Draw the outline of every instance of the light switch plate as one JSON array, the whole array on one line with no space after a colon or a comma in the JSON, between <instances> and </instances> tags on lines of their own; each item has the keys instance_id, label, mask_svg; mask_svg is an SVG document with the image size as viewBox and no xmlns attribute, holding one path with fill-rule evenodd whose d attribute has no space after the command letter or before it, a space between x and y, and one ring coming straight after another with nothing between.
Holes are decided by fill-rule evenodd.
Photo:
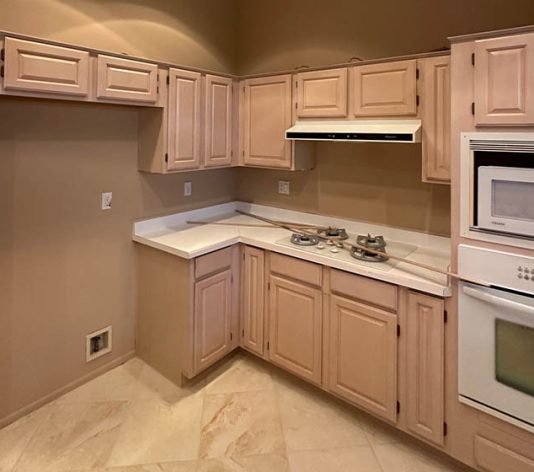
<instances>
[{"instance_id":1,"label":"light switch plate","mask_svg":"<svg viewBox=\"0 0 534 472\"><path fill-rule=\"evenodd\" d=\"M288 195L290 194L290 183L289 181L285 181L279 180L278 183L278 192L279 194Z\"/></svg>"},{"instance_id":2,"label":"light switch plate","mask_svg":"<svg viewBox=\"0 0 534 472\"><path fill-rule=\"evenodd\" d=\"M111 209L112 203L112 192L103 192L102 194L101 209L103 210L107 210Z\"/></svg>"},{"instance_id":3,"label":"light switch plate","mask_svg":"<svg viewBox=\"0 0 534 472\"><path fill-rule=\"evenodd\" d=\"M192 182L184 182L184 196L187 197L191 196L192 194Z\"/></svg>"}]
</instances>

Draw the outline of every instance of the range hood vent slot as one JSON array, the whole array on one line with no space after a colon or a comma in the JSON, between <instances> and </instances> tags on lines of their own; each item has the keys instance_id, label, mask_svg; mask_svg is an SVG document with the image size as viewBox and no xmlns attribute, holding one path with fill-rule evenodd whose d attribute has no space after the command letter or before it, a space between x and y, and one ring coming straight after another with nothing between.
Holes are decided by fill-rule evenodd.
<instances>
[{"instance_id":1,"label":"range hood vent slot","mask_svg":"<svg viewBox=\"0 0 534 472\"><path fill-rule=\"evenodd\" d=\"M286 131L286 139L300 141L338 141L361 142L387 142L410 143L421 143L421 120L391 120L359 120L337 121L297 121L295 125Z\"/></svg>"}]
</instances>

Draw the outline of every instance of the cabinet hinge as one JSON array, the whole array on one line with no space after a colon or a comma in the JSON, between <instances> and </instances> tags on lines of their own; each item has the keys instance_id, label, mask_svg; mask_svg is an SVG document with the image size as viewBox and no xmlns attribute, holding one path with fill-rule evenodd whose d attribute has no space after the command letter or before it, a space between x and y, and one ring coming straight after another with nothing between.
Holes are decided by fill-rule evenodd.
<instances>
[{"instance_id":1,"label":"cabinet hinge","mask_svg":"<svg viewBox=\"0 0 534 472\"><path fill-rule=\"evenodd\" d=\"M418 67L416 70L416 79L417 81L420 77L420 71Z\"/></svg>"},{"instance_id":2,"label":"cabinet hinge","mask_svg":"<svg viewBox=\"0 0 534 472\"><path fill-rule=\"evenodd\" d=\"M245 254L243 251L242 258L244 262L245 260Z\"/></svg>"},{"instance_id":3,"label":"cabinet hinge","mask_svg":"<svg viewBox=\"0 0 534 472\"><path fill-rule=\"evenodd\" d=\"M167 76L166 79L166 84L169 85L170 85L170 76Z\"/></svg>"},{"instance_id":4,"label":"cabinet hinge","mask_svg":"<svg viewBox=\"0 0 534 472\"><path fill-rule=\"evenodd\" d=\"M3 64L0 68L0 77L4 77L5 71L4 66Z\"/></svg>"},{"instance_id":5,"label":"cabinet hinge","mask_svg":"<svg viewBox=\"0 0 534 472\"><path fill-rule=\"evenodd\" d=\"M295 88L298 88L298 83L296 80L295 84Z\"/></svg>"},{"instance_id":6,"label":"cabinet hinge","mask_svg":"<svg viewBox=\"0 0 534 472\"><path fill-rule=\"evenodd\" d=\"M231 276L231 283L232 285L234 281L234 277L232 274Z\"/></svg>"},{"instance_id":7,"label":"cabinet hinge","mask_svg":"<svg viewBox=\"0 0 534 472\"><path fill-rule=\"evenodd\" d=\"M267 350L270 350L270 343L268 340L267 345Z\"/></svg>"},{"instance_id":8,"label":"cabinet hinge","mask_svg":"<svg viewBox=\"0 0 534 472\"><path fill-rule=\"evenodd\" d=\"M295 109L298 109L298 102L296 102L295 105Z\"/></svg>"},{"instance_id":9,"label":"cabinet hinge","mask_svg":"<svg viewBox=\"0 0 534 472\"><path fill-rule=\"evenodd\" d=\"M446 422L444 422L443 425L443 435L446 436L447 436L448 430L448 426Z\"/></svg>"},{"instance_id":10,"label":"cabinet hinge","mask_svg":"<svg viewBox=\"0 0 534 472\"><path fill-rule=\"evenodd\" d=\"M401 333L401 328L399 324L397 326L397 337L400 337Z\"/></svg>"},{"instance_id":11,"label":"cabinet hinge","mask_svg":"<svg viewBox=\"0 0 534 472\"><path fill-rule=\"evenodd\" d=\"M233 339L233 334L234 333L230 332L230 341L234 340Z\"/></svg>"},{"instance_id":12,"label":"cabinet hinge","mask_svg":"<svg viewBox=\"0 0 534 472\"><path fill-rule=\"evenodd\" d=\"M0 60L3 61L5 60L5 50L3 47L0 51Z\"/></svg>"},{"instance_id":13,"label":"cabinet hinge","mask_svg":"<svg viewBox=\"0 0 534 472\"><path fill-rule=\"evenodd\" d=\"M242 154L243 158L245 156L245 152L243 149Z\"/></svg>"},{"instance_id":14,"label":"cabinet hinge","mask_svg":"<svg viewBox=\"0 0 534 472\"><path fill-rule=\"evenodd\" d=\"M270 291L271 287L271 285L269 281L267 285L268 291Z\"/></svg>"},{"instance_id":15,"label":"cabinet hinge","mask_svg":"<svg viewBox=\"0 0 534 472\"><path fill-rule=\"evenodd\" d=\"M475 115L475 102L472 102L471 107L471 114L474 115Z\"/></svg>"},{"instance_id":16,"label":"cabinet hinge","mask_svg":"<svg viewBox=\"0 0 534 472\"><path fill-rule=\"evenodd\" d=\"M396 406L396 411L398 415L400 412L400 403L401 402L397 401Z\"/></svg>"},{"instance_id":17,"label":"cabinet hinge","mask_svg":"<svg viewBox=\"0 0 534 472\"><path fill-rule=\"evenodd\" d=\"M165 156L165 162L168 163L168 153L166 153Z\"/></svg>"},{"instance_id":18,"label":"cabinet hinge","mask_svg":"<svg viewBox=\"0 0 534 472\"><path fill-rule=\"evenodd\" d=\"M246 336L245 335L245 331L246 330L242 329L242 337Z\"/></svg>"},{"instance_id":19,"label":"cabinet hinge","mask_svg":"<svg viewBox=\"0 0 534 472\"><path fill-rule=\"evenodd\" d=\"M475 53L472 53L471 56L471 62L474 67L475 65Z\"/></svg>"},{"instance_id":20,"label":"cabinet hinge","mask_svg":"<svg viewBox=\"0 0 534 472\"><path fill-rule=\"evenodd\" d=\"M448 321L448 314L447 310L444 310L444 323L447 323Z\"/></svg>"},{"instance_id":21,"label":"cabinet hinge","mask_svg":"<svg viewBox=\"0 0 534 472\"><path fill-rule=\"evenodd\" d=\"M233 157L233 151L232 149L230 155L231 153L231 157Z\"/></svg>"},{"instance_id":22,"label":"cabinet hinge","mask_svg":"<svg viewBox=\"0 0 534 472\"><path fill-rule=\"evenodd\" d=\"M419 106L420 102L420 96L418 95L416 95L416 106Z\"/></svg>"}]
</instances>

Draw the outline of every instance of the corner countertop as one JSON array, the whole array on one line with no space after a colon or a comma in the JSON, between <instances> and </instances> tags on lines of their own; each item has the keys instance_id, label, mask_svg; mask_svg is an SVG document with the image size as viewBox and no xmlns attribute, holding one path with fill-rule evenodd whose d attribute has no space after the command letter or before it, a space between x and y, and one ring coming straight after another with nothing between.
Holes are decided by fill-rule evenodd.
<instances>
[{"instance_id":1,"label":"corner countertop","mask_svg":"<svg viewBox=\"0 0 534 472\"><path fill-rule=\"evenodd\" d=\"M204 221L247 224L262 224L257 219L235 213L237 209L273 219L302 223L343 227L350 233L363 234L382 234L387 240L405 243L417 247L406 259L432 266L446 271L450 264L450 239L443 237L344 219L240 202L228 203L136 222L133 228L133 240L137 242L169 253L185 259L192 259L202 255L237 243L241 243L313 262L338 269L406 287L446 298L451 295L450 284L444 275L401 262L388 272L348 260L341 260L318 253L310 253L299 248L280 244L280 240L289 237L289 231L279 228L271 228L213 225L189 225L187 221L200 220Z\"/></svg>"}]
</instances>

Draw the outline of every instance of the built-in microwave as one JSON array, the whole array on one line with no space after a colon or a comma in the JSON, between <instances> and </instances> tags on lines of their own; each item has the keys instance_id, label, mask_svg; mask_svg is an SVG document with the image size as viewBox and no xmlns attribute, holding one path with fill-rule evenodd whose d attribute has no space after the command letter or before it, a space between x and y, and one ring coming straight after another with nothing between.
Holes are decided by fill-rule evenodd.
<instances>
[{"instance_id":1,"label":"built-in microwave","mask_svg":"<svg viewBox=\"0 0 534 472\"><path fill-rule=\"evenodd\" d=\"M534 248L534 133L475 133L462 134L460 189L461 221L461 233L464 237L523 247Z\"/></svg>"}]
</instances>

